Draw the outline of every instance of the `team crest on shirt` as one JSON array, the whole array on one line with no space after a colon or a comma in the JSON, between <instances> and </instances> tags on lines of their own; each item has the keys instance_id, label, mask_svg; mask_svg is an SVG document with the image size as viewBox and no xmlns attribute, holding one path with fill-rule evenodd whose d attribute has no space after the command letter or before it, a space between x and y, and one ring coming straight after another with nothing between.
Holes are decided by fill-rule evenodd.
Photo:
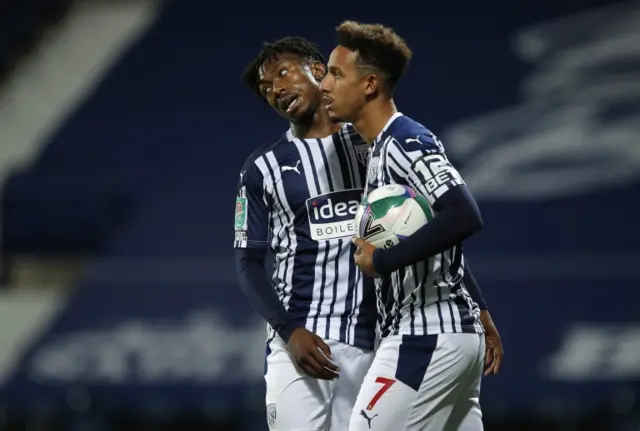
<instances>
[{"instance_id":1,"label":"team crest on shirt","mask_svg":"<svg viewBox=\"0 0 640 431\"><path fill-rule=\"evenodd\" d=\"M378 176L379 166L380 162L380 158L381 157L377 156L372 158L369 164L367 178L368 183L374 183L376 180Z\"/></svg>"},{"instance_id":2,"label":"team crest on shirt","mask_svg":"<svg viewBox=\"0 0 640 431\"><path fill-rule=\"evenodd\" d=\"M276 408L276 404L274 403L269 403L266 408L267 412L267 421L269 428L273 428L275 426L277 413Z\"/></svg>"},{"instance_id":3,"label":"team crest on shirt","mask_svg":"<svg viewBox=\"0 0 640 431\"><path fill-rule=\"evenodd\" d=\"M360 145L354 145L354 149L358 160L362 165L367 166L368 163L369 153L371 146L367 144L364 144Z\"/></svg>"}]
</instances>

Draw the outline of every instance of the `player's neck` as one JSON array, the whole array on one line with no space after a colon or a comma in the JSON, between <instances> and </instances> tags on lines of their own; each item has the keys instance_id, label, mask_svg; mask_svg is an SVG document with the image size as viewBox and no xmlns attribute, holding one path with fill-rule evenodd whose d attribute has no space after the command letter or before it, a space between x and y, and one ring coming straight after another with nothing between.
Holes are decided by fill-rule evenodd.
<instances>
[{"instance_id":1,"label":"player's neck","mask_svg":"<svg viewBox=\"0 0 640 431\"><path fill-rule=\"evenodd\" d=\"M372 101L363 109L360 116L353 124L355 129L368 144L372 144L377 136L380 134L389 120L398 111L393 100L394 99L385 99Z\"/></svg>"},{"instance_id":2,"label":"player's neck","mask_svg":"<svg viewBox=\"0 0 640 431\"><path fill-rule=\"evenodd\" d=\"M328 137L339 130L343 123L336 123L330 120L329 116L326 110L320 107L314 114L312 120L304 124L295 124L291 123L291 129L294 136L300 139L315 139Z\"/></svg>"}]
</instances>

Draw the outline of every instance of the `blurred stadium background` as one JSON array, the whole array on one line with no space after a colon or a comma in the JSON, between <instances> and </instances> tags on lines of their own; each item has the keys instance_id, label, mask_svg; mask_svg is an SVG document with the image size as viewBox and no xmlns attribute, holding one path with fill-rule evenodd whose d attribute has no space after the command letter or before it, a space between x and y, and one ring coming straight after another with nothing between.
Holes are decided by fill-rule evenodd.
<instances>
[{"instance_id":1,"label":"blurred stadium background","mask_svg":"<svg viewBox=\"0 0 640 431\"><path fill-rule=\"evenodd\" d=\"M415 60L396 97L402 111L424 122L440 135L481 205L487 228L468 244L469 255L503 337L506 353L503 373L484 381L482 402L488 430L640 431L640 231L635 199L640 197L640 3L566 0L555 2L464 2L418 10L415 5L390 11L374 5L217 4L211 0L135 1L8 0L0 3L0 144L2 284L0 291L0 430L136 431L141 430L265 430L262 377L264 325L249 309L236 283L231 255L233 198L240 165L252 149L283 131L287 126L240 85L239 73L264 41L290 34L313 38L328 52L333 47L333 27L345 18L383 22L396 28L415 50ZM312 5L319 13L296 10Z\"/></svg>"}]
</instances>

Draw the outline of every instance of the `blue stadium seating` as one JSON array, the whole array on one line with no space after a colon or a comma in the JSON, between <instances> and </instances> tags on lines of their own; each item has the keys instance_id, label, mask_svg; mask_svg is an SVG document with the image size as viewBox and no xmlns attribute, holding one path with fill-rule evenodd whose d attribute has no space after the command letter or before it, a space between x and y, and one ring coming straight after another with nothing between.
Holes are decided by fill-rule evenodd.
<instances>
[{"instance_id":1,"label":"blue stadium seating","mask_svg":"<svg viewBox=\"0 0 640 431\"><path fill-rule=\"evenodd\" d=\"M225 310L239 320L255 317L239 293L231 259L232 209L240 166L251 151L286 129L286 124L240 85L239 72L264 41L290 34L317 40L327 53L334 43L331 25L347 17L383 22L400 28L417 54L396 99L403 112L421 120L438 133L447 125L497 111L514 110L529 102L519 95L523 78L536 67L523 64L512 52L509 37L545 14L536 2L527 13L505 14L512 3L478 4L479 16L452 3L446 16L368 14L350 11L322 12L322 26L309 26L309 16L225 16L213 0L174 1L148 34L126 54L93 95L57 132L29 170L14 173L4 185L2 211L4 248L11 252L92 253L96 256L58 321L26 358L49 357L48 353L78 354L65 343L84 334L111 334L122 326L182 325L184 316L192 312ZM609 330L637 331L637 265L632 265L638 249L635 213L622 206L638 194L638 182L611 185L570 196L480 200L486 228L465 247L497 321L510 359L500 377L488 379L483 403L501 409L509 404L516 411L552 405L559 410L572 405L606 402L617 391L614 380L600 381L597 373L611 367L609 350L602 350L586 387L571 380L571 373L550 377L547 362L559 353L570 353L572 328L591 325ZM183 391L210 406L199 391L211 387L160 381L161 390L143 398L137 395L150 389L132 374L105 388L83 375L79 380L100 393L121 393L133 404L157 401L156 394L167 394L183 402ZM25 404L48 398L67 403L66 386L36 380L29 359L24 360L16 392ZM148 261L152 264L191 262L166 278L136 258L168 258ZM525 168L543 177L547 169L532 156ZM554 4L561 9L584 7L576 0ZM615 132L619 122L593 123ZM225 387L210 392L227 396ZM488 142L499 151L504 142ZM72 373L64 382L76 384ZM569 403L556 402L557 397L570 399Z\"/></svg>"}]
</instances>

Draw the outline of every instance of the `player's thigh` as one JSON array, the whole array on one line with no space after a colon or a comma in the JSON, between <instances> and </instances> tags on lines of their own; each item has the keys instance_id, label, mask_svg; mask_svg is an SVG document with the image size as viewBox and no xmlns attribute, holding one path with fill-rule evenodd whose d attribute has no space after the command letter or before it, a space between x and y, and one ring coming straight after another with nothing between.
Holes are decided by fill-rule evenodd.
<instances>
[{"instance_id":1,"label":"player's thigh","mask_svg":"<svg viewBox=\"0 0 640 431\"><path fill-rule=\"evenodd\" d=\"M375 355L373 362L366 375L357 397L349 424L348 431L363 431L367 430L382 431L388 430L401 431L415 401L417 391L404 382L397 379L396 375L402 338L398 336L391 336L382 341Z\"/></svg>"},{"instance_id":2,"label":"player's thigh","mask_svg":"<svg viewBox=\"0 0 640 431\"><path fill-rule=\"evenodd\" d=\"M447 334L442 335L389 337L382 342L356 402L350 423L350 431L392 429L399 431L415 431L427 429L444 429L455 405L460 392L466 386L459 381L470 365L472 357L469 353L474 347L474 358L479 346L479 337L474 334L459 334L468 338L451 340Z\"/></svg>"},{"instance_id":3,"label":"player's thigh","mask_svg":"<svg viewBox=\"0 0 640 431\"><path fill-rule=\"evenodd\" d=\"M341 343L335 342L328 342L331 348L335 361L339 366L341 370L339 379L337 379L331 409L331 431L347 431L349 422L358 394L373 360L375 355L373 350L367 350Z\"/></svg>"},{"instance_id":4,"label":"player's thigh","mask_svg":"<svg viewBox=\"0 0 640 431\"><path fill-rule=\"evenodd\" d=\"M461 379L464 384L461 388L459 398L455 405L446 427L446 431L483 431L482 412L480 402L481 385L484 368L485 352L485 342L484 335L481 335L480 344L475 361L472 363L463 379Z\"/></svg>"},{"instance_id":5,"label":"player's thigh","mask_svg":"<svg viewBox=\"0 0 640 431\"><path fill-rule=\"evenodd\" d=\"M414 431L426 429L453 430L458 430L462 421L453 419L466 417L465 404L461 404L461 400L472 401L475 393L476 378L482 370L482 358L484 347L482 335L458 333L454 334L440 334L430 362L425 373L424 379L418 391L415 407L408 416L406 431ZM467 421L471 424L477 424L477 421ZM483 428L468 428L473 431Z\"/></svg>"},{"instance_id":6,"label":"player's thigh","mask_svg":"<svg viewBox=\"0 0 640 431\"><path fill-rule=\"evenodd\" d=\"M266 375L265 373L267 421L271 431L329 431L331 398L334 390L335 381L327 381L311 378L298 369L289 355L281 339L277 338L270 343L266 360Z\"/></svg>"}]
</instances>

